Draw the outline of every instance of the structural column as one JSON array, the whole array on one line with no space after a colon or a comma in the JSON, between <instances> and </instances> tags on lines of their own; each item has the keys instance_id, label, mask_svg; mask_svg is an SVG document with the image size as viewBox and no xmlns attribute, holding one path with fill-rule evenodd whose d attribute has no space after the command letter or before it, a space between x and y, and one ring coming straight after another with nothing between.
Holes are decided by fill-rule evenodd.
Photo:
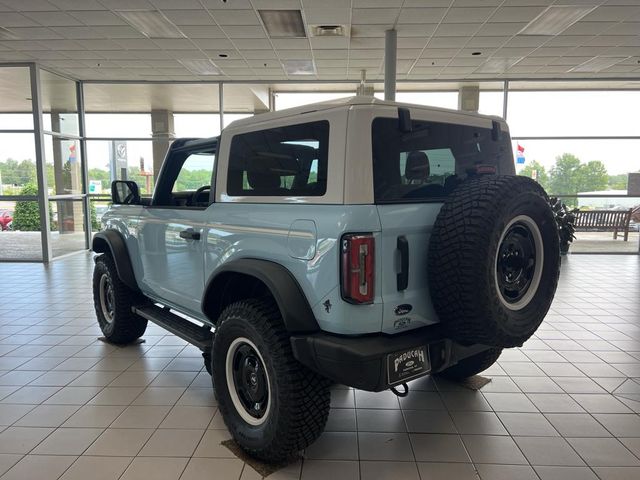
<instances>
[{"instance_id":1,"label":"structural column","mask_svg":"<svg viewBox=\"0 0 640 480\"><path fill-rule=\"evenodd\" d=\"M165 156L171 142L175 137L173 112L166 110L153 110L151 114L153 145L153 175L156 180ZM148 170L149 167L145 165L145 170Z\"/></svg>"},{"instance_id":2,"label":"structural column","mask_svg":"<svg viewBox=\"0 0 640 480\"><path fill-rule=\"evenodd\" d=\"M388 101L395 101L396 87L397 48L397 31L393 29L385 31L385 51L384 90L384 99Z\"/></svg>"}]
</instances>

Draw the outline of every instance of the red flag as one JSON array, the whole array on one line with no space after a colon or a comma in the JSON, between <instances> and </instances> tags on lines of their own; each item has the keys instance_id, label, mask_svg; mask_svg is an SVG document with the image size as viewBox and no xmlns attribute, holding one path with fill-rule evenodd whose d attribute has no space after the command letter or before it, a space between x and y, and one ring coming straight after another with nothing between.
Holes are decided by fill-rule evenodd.
<instances>
[{"instance_id":1,"label":"red flag","mask_svg":"<svg viewBox=\"0 0 640 480\"><path fill-rule=\"evenodd\" d=\"M519 154L523 154L525 149L518 143L517 146L517 150Z\"/></svg>"}]
</instances>

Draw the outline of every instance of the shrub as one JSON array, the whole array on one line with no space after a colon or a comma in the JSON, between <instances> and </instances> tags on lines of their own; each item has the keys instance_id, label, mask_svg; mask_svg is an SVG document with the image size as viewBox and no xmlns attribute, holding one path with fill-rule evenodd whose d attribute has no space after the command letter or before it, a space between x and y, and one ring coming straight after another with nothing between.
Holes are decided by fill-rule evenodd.
<instances>
[{"instance_id":1,"label":"shrub","mask_svg":"<svg viewBox=\"0 0 640 480\"><path fill-rule=\"evenodd\" d=\"M12 223L13 230L26 231L40 231L40 216L38 202L36 201L17 201L16 204ZM33 183L27 183L20 191L19 195L30 196L35 196L38 192L37 186ZM52 221L53 215L51 205L49 205L49 212L50 220Z\"/></svg>"}]
</instances>

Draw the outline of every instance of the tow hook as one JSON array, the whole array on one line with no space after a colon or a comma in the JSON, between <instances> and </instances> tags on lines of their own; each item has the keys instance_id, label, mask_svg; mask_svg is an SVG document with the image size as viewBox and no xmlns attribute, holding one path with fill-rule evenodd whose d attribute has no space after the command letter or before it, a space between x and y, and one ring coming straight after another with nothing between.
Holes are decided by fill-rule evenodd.
<instances>
[{"instance_id":1,"label":"tow hook","mask_svg":"<svg viewBox=\"0 0 640 480\"><path fill-rule=\"evenodd\" d=\"M409 388L407 384L408 383L403 383L398 385L398 386L402 386L404 389L404 391L400 391L394 386L390 387L390 390L397 396L402 398L407 396L409 393Z\"/></svg>"}]
</instances>

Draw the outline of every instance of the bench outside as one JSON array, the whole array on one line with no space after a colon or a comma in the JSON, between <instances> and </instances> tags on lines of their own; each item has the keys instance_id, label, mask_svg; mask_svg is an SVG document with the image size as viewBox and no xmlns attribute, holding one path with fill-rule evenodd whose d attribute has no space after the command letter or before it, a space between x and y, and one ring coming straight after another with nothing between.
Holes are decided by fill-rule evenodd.
<instances>
[{"instance_id":1,"label":"bench outside","mask_svg":"<svg viewBox=\"0 0 640 480\"><path fill-rule=\"evenodd\" d=\"M592 210L578 211L576 214L576 224L575 222L576 231L613 231L613 239L617 239L619 233L624 233L624 242L628 240L632 209L627 210Z\"/></svg>"}]
</instances>

